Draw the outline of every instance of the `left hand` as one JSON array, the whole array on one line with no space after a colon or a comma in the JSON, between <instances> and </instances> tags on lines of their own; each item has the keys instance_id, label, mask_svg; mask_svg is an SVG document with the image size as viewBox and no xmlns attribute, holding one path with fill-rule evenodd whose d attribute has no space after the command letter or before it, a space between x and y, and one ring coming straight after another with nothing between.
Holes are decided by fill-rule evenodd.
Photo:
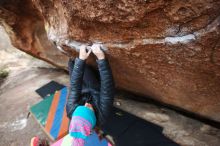
<instances>
[{"instance_id":1,"label":"left hand","mask_svg":"<svg viewBox=\"0 0 220 146\"><path fill-rule=\"evenodd\" d=\"M88 49L88 53L87 50L88 46L84 45L83 44L80 48L79 57L79 59L84 60L86 60L89 56L92 50L91 48Z\"/></svg>"}]
</instances>

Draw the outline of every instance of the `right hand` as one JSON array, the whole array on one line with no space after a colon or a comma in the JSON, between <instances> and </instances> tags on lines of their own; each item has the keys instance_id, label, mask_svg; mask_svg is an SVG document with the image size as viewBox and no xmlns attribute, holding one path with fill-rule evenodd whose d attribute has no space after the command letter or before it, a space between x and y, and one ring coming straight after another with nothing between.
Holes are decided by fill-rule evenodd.
<instances>
[{"instance_id":1,"label":"right hand","mask_svg":"<svg viewBox=\"0 0 220 146\"><path fill-rule=\"evenodd\" d=\"M80 45L79 59L84 60L86 60L90 54L92 50L90 49L89 48L88 53L86 50L88 46L84 45L82 45L81 47Z\"/></svg>"},{"instance_id":2,"label":"right hand","mask_svg":"<svg viewBox=\"0 0 220 146\"><path fill-rule=\"evenodd\" d=\"M91 48L91 49L94 54L98 59L98 60L105 59L105 54L104 53L101 49L101 44L93 44Z\"/></svg>"}]
</instances>

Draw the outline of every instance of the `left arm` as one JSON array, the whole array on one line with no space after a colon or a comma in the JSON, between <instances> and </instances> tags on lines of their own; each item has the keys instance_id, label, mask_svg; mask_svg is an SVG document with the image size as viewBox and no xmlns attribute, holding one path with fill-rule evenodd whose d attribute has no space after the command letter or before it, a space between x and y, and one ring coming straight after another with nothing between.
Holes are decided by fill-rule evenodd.
<instances>
[{"instance_id":1,"label":"left arm","mask_svg":"<svg viewBox=\"0 0 220 146\"><path fill-rule=\"evenodd\" d=\"M88 57L91 52L91 50L87 52L86 51L86 46L82 45L80 48L79 58L76 58L75 61L74 67L71 74L70 81L70 88L69 95L67 100L66 107L67 116L71 119L73 111L74 111L79 104L81 97L82 84L83 80L83 75L85 67L85 61Z\"/></svg>"},{"instance_id":2,"label":"left arm","mask_svg":"<svg viewBox=\"0 0 220 146\"><path fill-rule=\"evenodd\" d=\"M83 74L85 66L85 61L78 58L76 58L74 67L72 71L70 83L70 89L68 98L66 106L67 115L70 119L72 116L72 114L75 109L79 104L81 93L82 88Z\"/></svg>"}]
</instances>

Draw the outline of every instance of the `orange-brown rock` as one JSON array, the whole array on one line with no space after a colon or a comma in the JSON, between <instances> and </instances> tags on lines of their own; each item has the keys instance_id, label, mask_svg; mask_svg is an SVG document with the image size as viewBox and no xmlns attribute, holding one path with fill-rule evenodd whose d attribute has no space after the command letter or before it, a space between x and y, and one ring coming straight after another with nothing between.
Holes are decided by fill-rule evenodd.
<instances>
[{"instance_id":1,"label":"orange-brown rock","mask_svg":"<svg viewBox=\"0 0 220 146\"><path fill-rule=\"evenodd\" d=\"M108 47L107 55L110 61L117 87L142 95L149 96L157 100L183 109L220 122L220 0L91 0L80 0L76 1L70 0L1 0L0 5L0 22L5 28L11 39L14 46L34 56L49 62L61 68L65 68L68 57L65 55L71 55L76 56L76 52L71 48L78 43L89 43L100 42ZM90 64L94 64L94 60L90 60Z\"/></svg>"}]
</instances>

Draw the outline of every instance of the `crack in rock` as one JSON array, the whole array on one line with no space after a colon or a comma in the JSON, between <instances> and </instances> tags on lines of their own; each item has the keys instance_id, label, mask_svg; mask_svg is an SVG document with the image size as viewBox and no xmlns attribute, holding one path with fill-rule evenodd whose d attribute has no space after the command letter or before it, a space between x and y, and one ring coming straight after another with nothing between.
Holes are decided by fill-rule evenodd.
<instances>
[{"instance_id":1,"label":"crack in rock","mask_svg":"<svg viewBox=\"0 0 220 146\"><path fill-rule=\"evenodd\" d=\"M210 32L216 31L217 28L220 24L220 16L219 16L211 23L205 28L202 29L195 32L194 33L181 36L171 36L163 38L153 38L135 39L128 42L129 43L121 41L113 42L104 42L98 41L96 40L89 44L90 43L83 43L78 41L65 39L58 39L58 37L49 37L49 39L53 41L57 44L60 44L56 46L60 51L64 51L61 46L64 45L69 47L73 49L78 52L81 45L90 45L96 43L102 44L103 45L103 50L106 51L107 51L107 47L106 49L104 46L114 48L120 48L129 49L134 48L139 45L144 45L163 44L173 45L178 44L186 44L192 42L196 40L202 36Z\"/></svg>"}]
</instances>

